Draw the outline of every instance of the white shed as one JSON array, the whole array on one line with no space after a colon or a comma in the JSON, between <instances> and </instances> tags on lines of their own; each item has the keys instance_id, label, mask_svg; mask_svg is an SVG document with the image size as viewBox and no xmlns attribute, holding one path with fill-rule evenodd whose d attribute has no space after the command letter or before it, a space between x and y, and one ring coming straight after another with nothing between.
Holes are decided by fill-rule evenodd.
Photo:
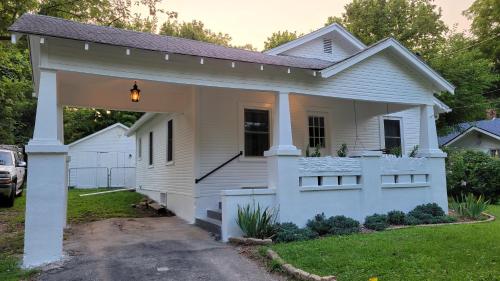
<instances>
[{"instance_id":1,"label":"white shed","mask_svg":"<svg viewBox=\"0 0 500 281\"><path fill-rule=\"evenodd\" d=\"M117 123L76 141L68 145L70 160L68 167L69 182L69 186L80 188L111 187L135 187L135 138L126 136L125 134L129 128L121 123Z\"/></svg>"}]
</instances>

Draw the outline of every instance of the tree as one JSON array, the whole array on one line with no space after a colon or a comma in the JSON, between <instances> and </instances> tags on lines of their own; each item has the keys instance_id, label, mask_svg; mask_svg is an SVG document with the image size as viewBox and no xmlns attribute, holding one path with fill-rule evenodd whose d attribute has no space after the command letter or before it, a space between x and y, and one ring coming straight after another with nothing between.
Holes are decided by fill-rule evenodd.
<instances>
[{"instance_id":1,"label":"tree","mask_svg":"<svg viewBox=\"0 0 500 281\"><path fill-rule=\"evenodd\" d=\"M442 74L445 78L456 86L455 94L443 93L440 97L445 103L453 109L452 112L442 115L438 120L438 126L444 134L448 128L462 122L484 119L486 109L490 106L485 92L500 79L499 75L492 70L493 66L493 62L485 57L478 48L466 48L475 42L461 33L457 33L449 36L444 43L437 46L435 54L429 58L429 64L435 69Z\"/></svg>"},{"instance_id":2,"label":"tree","mask_svg":"<svg viewBox=\"0 0 500 281\"><path fill-rule=\"evenodd\" d=\"M201 41L217 44L217 45L230 46L231 37L227 34L219 33L214 32L204 26L203 22L195 20L188 22L184 22L180 23L176 20L169 20L161 26L159 33L163 35L167 35L172 36Z\"/></svg>"},{"instance_id":3,"label":"tree","mask_svg":"<svg viewBox=\"0 0 500 281\"><path fill-rule=\"evenodd\" d=\"M500 68L500 37L500 1L496 0L477 0L463 13L472 21L471 28L472 33L478 38L476 43L481 50L485 54L496 63L497 69Z\"/></svg>"},{"instance_id":4,"label":"tree","mask_svg":"<svg viewBox=\"0 0 500 281\"><path fill-rule=\"evenodd\" d=\"M281 31L275 32L269 37L267 39L264 43L264 50L268 50L274 48L278 46L296 39L300 36L302 36L302 34L298 35L296 31L292 32L285 30L286 31Z\"/></svg>"},{"instance_id":5,"label":"tree","mask_svg":"<svg viewBox=\"0 0 500 281\"><path fill-rule=\"evenodd\" d=\"M369 45L387 37L393 37L410 49L421 54L425 57L432 51L434 45L443 40L443 37L448 28L441 19L441 10L436 8L431 0L355 0L345 6L345 11L341 17L329 17L326 24L339 23L365 43Z\"/></svg>"}]
</instances>

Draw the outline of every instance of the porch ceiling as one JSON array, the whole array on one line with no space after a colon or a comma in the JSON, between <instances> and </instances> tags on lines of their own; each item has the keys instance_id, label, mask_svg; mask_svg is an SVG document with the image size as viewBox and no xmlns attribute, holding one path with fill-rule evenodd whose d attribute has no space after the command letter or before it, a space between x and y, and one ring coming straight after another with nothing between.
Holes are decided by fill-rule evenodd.
<instances>
[{"instance_id":1,"label":"porch ceiling","mask_svg":"<svg viewBox=\"0 0 500 281\"><path fill-rule=\"evenodd\" d=\"M125 79L113 77L59 71L57 74L58 92L60 104L67 106L100 108L105 109L131 111L167 113L182 112L186 110L195 87L190 85L184 85L165 83L150 81ZM139 102L132 102L130 99L130 92L135 80L141 92L141 97Z\"/></svg>"}]
</instances>

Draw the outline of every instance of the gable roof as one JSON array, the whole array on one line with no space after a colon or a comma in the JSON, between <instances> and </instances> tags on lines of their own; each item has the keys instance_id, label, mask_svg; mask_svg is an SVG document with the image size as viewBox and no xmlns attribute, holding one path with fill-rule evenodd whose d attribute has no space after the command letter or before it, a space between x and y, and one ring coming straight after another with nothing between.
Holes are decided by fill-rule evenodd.
<instances>
[{"instance_id":1,"label":"gable roof","mask_svg":"<svg viewBox=\"0 0 500 281\"><path fill-rule=\"evenodd\" d=\"M126 136L130 136L134 134L143 124L150 120L158 114L159 113L147 112L141 116L130 128L126 133Z\"/></svg>"},{"instance_id":2,"label":"gable roof","mask_svg":"<svg viewBox=\"0 0 500 281\"><path fill-rule=\"evenodd\" d=\"M480 133L488 135L492 137L500 140L500 119L492 119L490 120L484 120L472 122L463 123L459 124L455 130L451 133L445 136L439 137L439 145L449 145L468 134L473 131L476 131Z\"/></svg>"},{"instance_id":3,"label":"gable roof","mask_svg":"<svg viewBox=\"0 0 500 281\"><path fill-rule=\"evenodd\" d=\"M296 39L271 49L264 52L265 54L278 55L289 50L323 36L329 33L336 31L359 50L366 48L366 45L350 33L343 27L336 23L332 24L302 36Z\"/></svg>"},{"instance_id":4,"label":"gable roof","mask_svg":"<svg viewBox=\"0 0 500 281\"><path fill-rule=\"evenodd\" d=\"M275 56L266 54L259 52L227 47L199 41L181 38L127 30L116 28L80 23L63 19L48 16L29 14L25 14L16 20L14 24L9 27L9 31L13 32L77 40L92 43L97 43L153 51L157 51L174 54L178 54L245 62L299 68L317 70L330 66L332 62L311 58L305 58L289 56Z\"/></svg>"},{"instance_id":5,"label":"gable roof","mask_svg":"<svg viewBox=\"0 0 500 281\"><path fill-rule=\"evenodd\" d=\"M130 130L128 129L130 128L120 123L116 123L114 124L109 126L92 134L75 141L67 145L69 146L73 146L77 144L85 141L92 138L118 127L123 129L126 131Z\"/></svg>"},{"instance_id":6,"label":"gable roof","mask_svg":"<svg viewBox=\"0 0 500 281\"><path fill-rule=\"evenodd\" d=\"M382 40L344 59L321 71L321 77L328 78L358 63L387 49L392 49L420 73L432 81L434 85L438 87L440 90L454 93L455 86L450 83L423 61L392 37Z\"/></svg>"}]
</instances>

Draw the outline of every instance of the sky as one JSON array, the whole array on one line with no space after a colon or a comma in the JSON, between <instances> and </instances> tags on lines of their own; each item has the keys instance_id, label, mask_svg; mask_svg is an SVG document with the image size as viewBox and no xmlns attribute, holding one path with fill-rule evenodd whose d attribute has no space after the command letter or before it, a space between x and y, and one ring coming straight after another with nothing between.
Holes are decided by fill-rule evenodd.
<instances>
[{"instance_id":1,"label":"sky","mask_svg":"<svg viewBox=\"0 0 500 281\"><path fill-rule=\"evenodd\" d=\"M239 45L250 43L260 51L263 47L263 42L274 32L280 30L298 31L300 33L306 33L322 27L329 16L340 16L346 4L352 0L316 0L312 1L296 0L164 0L160 7L167 10L178 12L180 21L200 20L213 31L227 33L232 37L232 44ZM459 32L469 28L470 22L462 15L462 11L468 8L475 0L434 0L435 4L442 8L442 19L449 27L457 23ZM160 18L160 22L164 21L164 18Z\"/></svg>"}]
</instances>

